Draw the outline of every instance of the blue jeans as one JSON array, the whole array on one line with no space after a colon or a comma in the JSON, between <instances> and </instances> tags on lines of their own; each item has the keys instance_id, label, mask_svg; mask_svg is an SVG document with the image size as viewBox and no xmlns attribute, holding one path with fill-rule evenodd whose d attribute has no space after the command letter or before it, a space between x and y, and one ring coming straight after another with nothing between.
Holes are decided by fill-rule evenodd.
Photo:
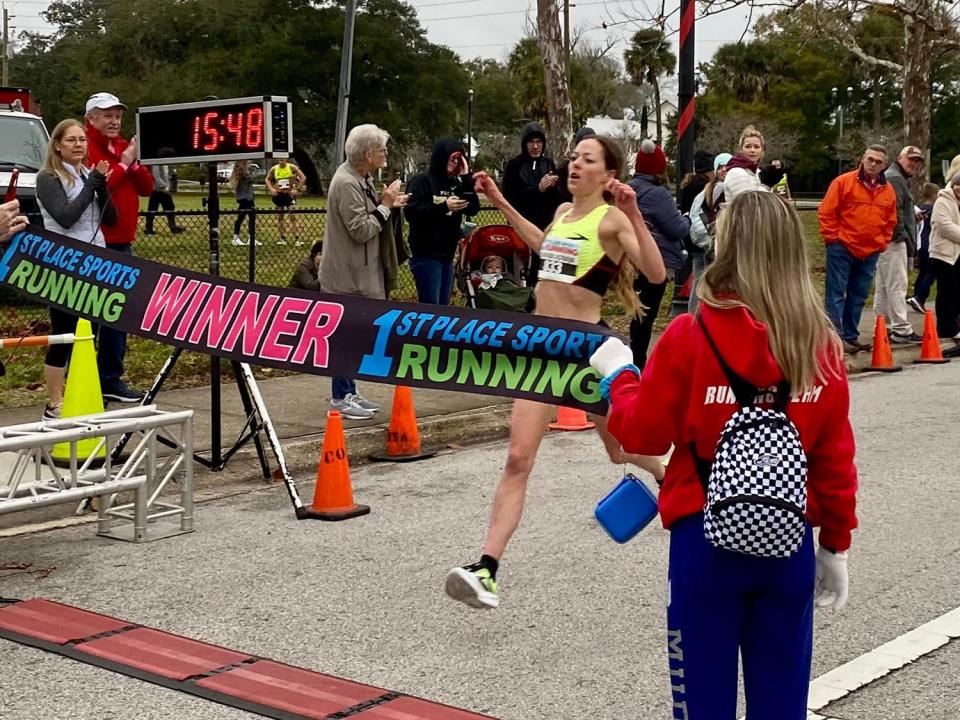
<instances>
[{"instance_id":1,"label":"blue jeans","mask_svg":"<svg viewBox=\"0 0 960 720\"><path fill-rule=\"evenodd\" d=\"M839 241L826 245L827 258L826 265L825 296L825 310L841 337L848 342L857 342L859 335L859 325L863 308L875 274L877 263L880 253L875 253L863 259L855 258Z\"/></svg>"},{"instance_id":2,"label":"blue jeans","mask_svg":"<svg viewBox=\"0 0 960 720\"><path fill-rule=\"evenodd\" d=\"M453 263L422 257L413 257L410 261L410 266L417 289L419 302L424 303L445 305L449 304L450 296L452 291Z\"/></svg>"},{"instance_id":3,"label":"blue jeans","mask_svg":"<svg viewBox=\"0 0 960 720\"><path fill-rule=\"evenodd\" d=\"M124 375L124 364L127 342L127 333L102 325L99 330L97 354L97 364L102 388L107 389L114 385ZM123 254L132 255L132 249L130 245L107 245L108 249Z\"/></svg>"},{"instance_id":4,"label":"blue jeans","mask_svg":"<svg viewBox=\"0 0 960 720\"><path fill-rule=\"evenodd\" d=\"M348 377L332 377L332 395L334 400L343 400L347 394L356 394L356 386L354 380Z\"/></svg>"},{"instance_id":5,"label":"blue jeans","mask_svg":"<svg viewBox=\"0 0 960 720\"><path fill-rule=\"evenodd\" d=\"M742 657L747 720L805 720L812 654L815 565L812 529L808 526L800 549L790 558L756 557L716 548L704 537L702 512L679 520L671 528L669 558L668 651L675 718L689 720L735 720L737 716L738 652Z\"/></svg>"}]
</instances>

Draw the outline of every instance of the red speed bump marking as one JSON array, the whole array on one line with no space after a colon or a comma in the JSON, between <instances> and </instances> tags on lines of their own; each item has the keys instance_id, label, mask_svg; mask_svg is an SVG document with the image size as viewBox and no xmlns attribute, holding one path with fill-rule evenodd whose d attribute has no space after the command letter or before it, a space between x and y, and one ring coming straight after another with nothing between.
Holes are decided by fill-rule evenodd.
<instances>
[{"instance_id":1,"label":"red speed bump marking","mask_svg":"<svg viewBox=\"0 0 960 720\"><path fill-rule=\"evenodd\" d=\"M47 600L33 599L0 605L0 637L183 692L279 720L477 720L495 720L487 716L261 658Z\"/></svg>"}]
</instances>

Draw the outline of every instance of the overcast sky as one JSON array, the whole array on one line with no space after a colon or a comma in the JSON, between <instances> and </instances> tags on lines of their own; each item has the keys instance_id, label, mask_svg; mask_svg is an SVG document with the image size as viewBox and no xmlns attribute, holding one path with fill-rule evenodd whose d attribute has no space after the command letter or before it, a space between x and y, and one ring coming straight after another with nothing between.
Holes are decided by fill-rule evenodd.
<instances>
[{"instance_id":1,"label":"overcast sky","mask_svg":"<svg viewBox=\"0 0 960 720\"><path fill-rule=\"evenodd\" d=\"M524 35L535 17L536 0L407 0L417 9L420 20L432 42L448 46L465 59L480 57L505 59L511 47ZM626 21L631 17L649 16L646 0L572 0L570 10L572 34L581 32L584 39L596 45L605 45L612 40L618 44L610 51L620 59L630 34L644 25ZM732 11L700 20L697 25L695 47L697 63L709 60L719 45L738 40L747 22L747 10L737 9ZM21 30L42 31L49 28L39 16L49 3L45 0L16 0L3 3L13 17L10 25L14 35ZM679 0L667 0L667 11L679 8ZM670 20L672 30L677 27L677 12ZM671 38L676 52L677 37L675 33Z\"/></svg>"}]
</instances>

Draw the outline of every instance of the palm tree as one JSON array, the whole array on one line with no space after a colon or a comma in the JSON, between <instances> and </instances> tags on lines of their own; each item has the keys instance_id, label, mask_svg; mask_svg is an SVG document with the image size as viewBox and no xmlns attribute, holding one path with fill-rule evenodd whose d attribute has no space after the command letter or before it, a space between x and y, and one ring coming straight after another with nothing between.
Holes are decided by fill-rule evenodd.
<instances>
[{"instance_id":1,"label":"palm tree","mask_svg":"<svg viewBox=\"0 0 960 720\"><path fill-rule=\"evenodd\" d=\"M631 45L624 53L625 67L631 83L638 86L648 83L653 86L656 123L656 139L659 144L662 138L662 117L659 78L663 76L671 76L675 74L677 60L662 30L653 28L636 31L631 40Z\"/></svg>"}]
</instances>

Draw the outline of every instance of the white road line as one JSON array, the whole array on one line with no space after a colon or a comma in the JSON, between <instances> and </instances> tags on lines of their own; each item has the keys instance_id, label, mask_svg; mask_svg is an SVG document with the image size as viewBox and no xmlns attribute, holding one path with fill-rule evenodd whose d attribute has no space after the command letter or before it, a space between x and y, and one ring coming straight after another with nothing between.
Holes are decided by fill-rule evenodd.
<instances>
[{"instance_id":1,"label":"white road line","mask_svg":"<svg viewBox=\"0 0 960 720\"><path fill-rule=\"evenodd\" d=\"M807 709L817 712L837 700L947 644L950 640L960 637L960 608L956 608L935 619L908 632L814 679L810 684ZM808 720L828 720L811 711L808 716Z\"/></svg>"}]
</instances>

